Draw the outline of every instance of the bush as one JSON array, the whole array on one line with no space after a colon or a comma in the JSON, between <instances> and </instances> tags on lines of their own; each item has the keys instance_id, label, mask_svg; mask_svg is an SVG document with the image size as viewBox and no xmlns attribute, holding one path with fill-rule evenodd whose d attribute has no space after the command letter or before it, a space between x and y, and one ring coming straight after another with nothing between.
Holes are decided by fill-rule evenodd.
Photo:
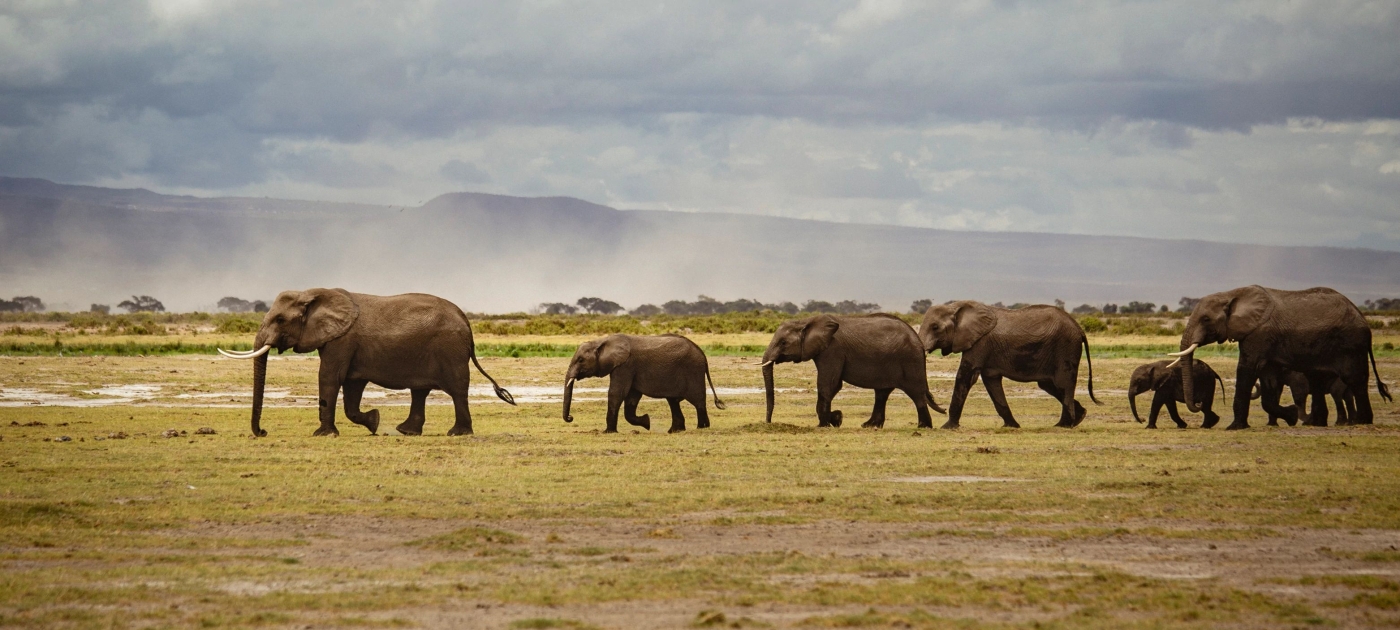
<instances>
[{"instance_id":1,"label":"bush","mask_svg":"<svg viewBox=\"0 0 1400 630\"><path fill-rule=\"evenodd\" d=\"M230 317L220 322L215 328L215 332L229 334L242 334L255 332L260 328L260 323L246 318L234 317Z\"/></svg>"},{"instance_id":2,"label":"bush","mask_svg":"<svg viewBox=\"0 0 1400 630\"><path fill-rule=\"evenodd\" d=\"M1107 325L1097 317L1091 315L1083 317L1079 321L1080 325L1086 333L1096 333L1106 331Z\"/></svg>"}]
</instances>

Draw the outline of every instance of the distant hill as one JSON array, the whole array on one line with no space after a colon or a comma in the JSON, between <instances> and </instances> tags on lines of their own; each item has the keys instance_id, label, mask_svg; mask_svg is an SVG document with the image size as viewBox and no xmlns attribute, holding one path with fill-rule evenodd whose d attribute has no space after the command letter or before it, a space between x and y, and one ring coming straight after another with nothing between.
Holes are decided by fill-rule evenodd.
<instances>
[{"instance_id":1,"label":"distant hill","mask_svg":"<svg viewBox=\"0 0 1400 630\"><path fill-rule=\"evenodd\" d=\"M1070 305L1141 300L1176 305L1176 299L1254 283L1283 288L1331 286L1358 300L1400 296L1400 252L1322 247L1280 247L1192 241L1034 233L973 232L837 223L730 214L623 211L567 197L526 198L470 193L446 194L415 208L249 198L204 198L61 184L35 179L0 178L0 296L37 294L53 307L85 308L92 302L113 304L132 294L154 295L176 310L208 307L224 295L266 300L288 287L337 286L368 293L430 292L452 299L468 311L519 311L543 301L570 301L589 294L632 306L705 294L722 299L749 297L767 302L852 299L879 303L889 310L905 310L913 299L1047 302L1060 298Z\"/></svg>"}]
</instances>

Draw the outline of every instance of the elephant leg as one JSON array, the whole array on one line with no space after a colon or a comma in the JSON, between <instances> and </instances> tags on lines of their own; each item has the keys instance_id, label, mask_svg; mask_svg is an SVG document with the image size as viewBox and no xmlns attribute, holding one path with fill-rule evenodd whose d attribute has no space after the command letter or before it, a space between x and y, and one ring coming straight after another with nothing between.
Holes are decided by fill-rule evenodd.
<instances>
[{"instance_id":1,"label":"elephant leg","mask_svg":"<svg viewBox=\"0 0 1400 630\"><path fill-rule=\"evenodd\" d=\"M697 417L696 429L706 429L710 427L706 402L705 390L702 388L699 394L690 396L687 400L695 408Z\"/></svg>"},{"instance_id":2,"label":"elephant leg","mask_svg":"<svg viewBox=\"0 0 1400 630\"><path fill-rule=\"evenodd\" d=\"M468 399L468 389L465 385L454 391L447 392L454 401L455 423L446 433L450 436L469 435L473 434L473 428ZM426 390L419 390L424 392L424 398L426 398Z\"/></svg>"},{"instance_id":3,"label":"elephant leg","mask_svg":"<svg viewBox=\"0 0 1400 630\"><path fill-rule=\"evenodd\" d=\"M605 433L616 433L619 411L626 397L631 392L630 379L625 382L615 372L610 378L610 383L608 395Z\"/></svg>"},{"instance_id":4,"label":"elephant leg","mask_svg":"<svg viewBox=\"0 0 1400 630\"><path fill-rule=\"evenodd\" d=\"M672 424L667 433L676 433L685 431L685 420L682 409L680 405L682 398L676 397L667 398L670 409L672 418Z\"/></svg>"},{"instance_id":5,"label":"elephant leg","mask_svg":"<svg viewBox=\"0 0 1400 630\"><path fill-rule=\"evenodd\" d=\"M624 400L623 413L624 419L630 424L634 426L639 426L650 431L650 421L649 414L638 416L636 412L642 395L640 391L634 390L628 394Z\"/></svg>"},{"instance_id":6,"label":"elephant leg","mask_svg":"<svg viewBox=\"0 0 1400 630\"><path fill-rule=\"evenodd\" d=\"M318 399L320 425L312 436L338 436L339 432L335 424L336 401L342 384L345 371L341 366L335 365L323 358L319 372L318 379L319 401Z\"/></svg>"},{"instance_id":7,"label":"elephant leg","mask_svg":"<svg viewBox=\"0 0 1400 630\"><path fill-rule=\"evenodd\" d=\"M914 386L902 390L912 399L915 405L918 418L918 423L917 428L932 428L932 420L928 403L927 389Z\"/></svg>"},{"instance_id":8,"label":"elephant leg","mask_svg":"<svg viewBox=\"0 0 1400 630\"><path fill-rule=\"evenodd\" d=\"M831 408L832 402L843 386L839 369L830 369L824 372L819 370L818 377L818 388L817 411L819 422L819 427L840 427L842 422L842 414L839 410L833 411Z\"/></svg>"},{"instance_id":9,"label":"elephant leg","mask_svg":"<svg viewBox=\"0 0 1400 630\"><path fill-rule=\"evenodd\" d=\"M1204 388L1207 398L1198 404L1204 417L1202 428L1209 428L1214 426L1220 421L1220 416L1214 412L1212 408L1215 394L1214 389L1214 382L1212 381L1210 387Z\"/></svg>"},{"instance_id":10,"label":"elephant leg","mask_svg":"<svg viewBox=\"0 0 1400 630\"><path fill-rule=\"evenodd\" d=\"M1045 380L1037 381L1037 385L1044 391L1061 402L1062 407L1060 418L1055 426L1062 428L1071 428L1078 425L1082 420L1087 411L1074 399L1072 390L1053 380L1047 379Z\"/></svg>"},{"instance_id":11,"label":"elephant leg","mask_svg":"<svg viewBox=\"0 0 1400 630\"><path fill-rule=\"evenodd\" d=\"M885 414L887 402L893 388L875 389L875 397L870 418L861 426L864 428L882 428L885 421Z\"/></svg>"},{"instance_id":12,"label":"elephant leg","mask_svg":"<svg viewBox=\"0 0 1400 630\"><path fill-rule=\"evenodd\" d=\"M1020 428L1019 423L1015 420L1005 396L1002 384L1002 377L983 376L982 380L996 411L1003 421L1005 428Z\"/></svg>"},{"instance_id":13,"label":"elephant leg","mask_svg":"<svg viewBox=\"0 0 1400 630\"><path fill-rule=\"evenodd\" d=\"M1312 399L1307 421L1308 426L1319 426L1324 427L1328 426L1329 412L1326 402L1328 388L1326 388L1321 378L1310 376L1308 378L1310 395Z\"/></svg>"},{"instance_id":14,"label":"elephant leg","mask_svg":"<svg viewBox=\"0 0 1400 630\"><path fill-rule=\"evenodd\" d=\"M363 380L347 380L344 385L343 396L346 418L356 424L366 427L372 435L376 433L379 421L379 413L377 409L366 412L362 412L360 408L363 392L369 381Z\"/></svg>"},{"instance_id":15,"label":"elephant leg","mask_svg":"<svg viewBox=\"0 0 1400 630\"><path fill-rule=\"evenodd\" d=\"M409 414L406 420L396 427L396 431L404 435L421 435L426 419L426 401L431 391L430 389L413 389L411 393L411 402Z\"/></svg>"},{"instance_id":16,"label":"elephant leg","mask_svg":"<svg viewBox=\"0 0 1400 630\"><path fill-rule=\"evenodd\" d=\"M1165 406L1169 415L1177 427L1178 428L1186 428L1187 424L1180 415L1179 410L1174 397L1171 397L1166 400Z\"/></svg>"},{"instance_id":17,"label":"elephant leg","mask_svg":"<svg viewBox=\"0 0 1400 630\"><path fill-rule=\"evenodd\" d=\"M1145 428L1150 429L1157 429L1156 425L1161 409L1165 405L1166 397L1160 389L1154 392L1151 403L1148 420Z\"/></svg>"},{"instance_id":18,"label":"elephant leg","mask_svg":"<svg viewBox=\"0 0 1400 630\"><path fill-rule=\"evenodd\" d=\"M954 388L948 409L948 418L942 428L947 429L957 429L960 425L960 419L963 408L971 388L978 380L979 372L964 359L960 364L955 380Z\"/></svg>"},{"instance_id":19,"label":"elephant leg","mask_svg":"<svg viewBox=\"0 0 1400 630\"><path fill-rule=\"evenodd\" d=\"M1368 425L1373 424L1373 412L1369 395L1369 380L1370 374L1364 356L1359 363L1359 370L1353 369L1342 375L1343 382L1350 392L1355 404L1355 410L1349 418L1351 425Z\"/></svg>"},{"instance_id":20,"label":"elephant leg","mask_svg":"<svg viewBox=\"0 0 1400 630\"><path fill-rule=\"evenodd\" d=\"M1330 393L1337 411L1338 419L1337 424L1338 426L1351 424L1351 417L1354 416L1354 404L1350 398L1349 392L1345 391L1344 387L1339 386L1340 381L1334 382Z\"/></svg>"},{"instance_id":21,"label":"elephant leg","mask_svg":"<svg viewBox=\"0 0 1400 630\"><path fill-rule=\"evenodd\" d=\"M1225 430L1237 430L1249 428L1248 421L1251 400L1250 395L1258 377L1258 372L1247 357L1241 356L1237 368L1235 398L1233 402L1233 421Z\"/></svg>"}]
</instances>

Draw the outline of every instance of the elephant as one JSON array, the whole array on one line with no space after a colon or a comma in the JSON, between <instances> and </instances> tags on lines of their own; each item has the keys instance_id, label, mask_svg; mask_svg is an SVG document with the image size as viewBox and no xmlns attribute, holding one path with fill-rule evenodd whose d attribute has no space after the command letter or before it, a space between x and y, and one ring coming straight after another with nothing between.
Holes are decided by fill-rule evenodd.
<instances>
[{"instance_id":1,"label":"elephant","mask_svg":"<svg viewBox=\"0 0 1400 630\"><path fill-rule=\"evenodd\" d=\"M1273 403L1265 406L1269 426L1277 426L1278 419L1282 419L1291 427L1301 421L1304 426L1327 426L1329 415L1324 396L1330 395L1337 409L1339 426L1351 424L1351 418L1355 416L1355 398L1336 374L1322 373L1311 375L1289 370L1272 369L1262 371L1254 392L1250 395L1252 399L1265 398ZM1279 407L1278 402L1283 386L1289 387L1294 404L1289 407ZM1311 412L1307 410L1306 400L1312 395ZM1314 381L1320 389L1314 388Z\"/></svg>"},{"instance_id":2,"label":"elephant","mask_svg":"<svg viewBox=\"0 0 1400 630\"><path fill-rule=\"evenodd\" d=\"M421 435L424 423L426 399L433 388L445 391L454 401L456 420L448 435L472 434L472 425L468 402L470 368L473 364L491 383L498 398L514 406L513 397L483 370L476 356L471 326L465 314L451 302L431 295L413 293L385 297L349 292L341 288L281 292L265 315L255 338L254 351L243 353L220 352L232 358L255 360L251 425L253 436L263 437L268 433L260 427L268 352L275 347L279 354L289 349L301 354L319 350L319 426L314 436L339 436L335 421L336 399L343 385L346 418L376 434L379 422L378 410L360 411L360 401L368 382L390 389L411 389L412 395L409 416L396 430L407 435Z\"/></svg>"},{"instance_id":3,"label":"elephant","mask_svg":"<svg viewBox=\"0 0 1400 630\"><path fill-rule=\"evenodd\" d=\"M1379 377L1371 347L1372 333L1364 317L1353 303L1334 289L1319 287L1295 291L1275 289L1252 285L1204 296L1191 312L1180 341L1180 352L1173 353L1187 370L1191 370L1196 349L1207 344L1237 341L1239 350L1233 406L1234 418L1227 430L1247 429L1251 391L1262 373L1275 369L1307 373L1328 372L1336 374L1350 391L1354 393L1356 412L1349 420L1356 424L1372 424L1373 414L1368 394L1370 375L1375 373L1378 393L1386 402L1391 400L1388 389ZM1196 412L1191 379L1184 379L1185 403L1192 412ZM1266 409L1277 404L1277 390L1264 389L1262 401Z\"/></svg>"},{"instance_id":4,"label":"elephant","mask_svg":"<svg viewBox=\"0 0 1400 630\"><path fill-rule=\"evenodd\" d=\"M1178 428L1184 428L1188 425L1181 419L1176 405L1178 401L1184 402L1181 382L1183 371L1169 366L1170 362L1164 360L1138 366L1131 375L1128 393L1129 404L1135 420L1140 424L1144 421L1139 417L1136 405L1136 396L1147 391L1154 392L1146 428L1154 430L1161 407L1165 406L1171 418ZM1216 382L1220 383L1223 401L1225 387L1222 378L1204 361L1196 361L1194 371L1196 401L1204 415L1202 428L1210 428L1219 422L1220 416L1212 411Z\"/></svg>"},{"instance_id":5,"label":"elephant","mask_svg":"<svg viewBox=\"0 0 1400 630\"><path fill-rule=\"evenodd\" d=\"M962 355L944 429L957 428L967 395L980 376L1005 427L1020 428L1008 405L1002 386L1002 377L1021 382L1034 382L1061 403L1062 411L1056 427L1071 428L1081 423L1087 411L1075 398L1081 346L1089 368L1088 393L1095 404L1103 404L1094 397L1091 356L1086 335L1075 319L1057 306L1035 305L1017 309L993 307L974 301L955 301L945 304L932 306L925 312L919 334L924 350L929 353L939 349L944 356L955 352Z\"/></svg>"},{"instance_id":6,"label":"elephant","mask_svg":"<svg viewBox=\"0 0 1400 630\"><path fill-rule=\"evenodd\" d=\"M842 411L830 409L833 399L845 383L875 390L875 400L871 416L862 426L868 428L883 428L887 399L894 389L900 389L913 400L918 414L918 428L932 428L929 406L939 413L946 413L935 401L927 384L926 363L915 332L909 324L892 315L879 313L863 316L836 316L825 314L786 321L778 327L758 364L762 366L766 397L766 422L771 423L775 403L774 388L774 364L814 361L817 369L817 414L819 427L841 427Z\"/></svg>"},{"instance_id":7,"label":"elephant","mask_svg":"<svg viewBox=\"0 0 1400 630\"><path fill-rule=\"evenodd\" d=\"M696 408L698 430L710 427L706 404L705 384L709 382L716 408L723 410L726 406L718 397L709 374L707 357L699 346L686 337L673 334L646 336L614 334L600 340L588 341L578 347L567 368L563 404L563 419L572 423L571 406L574 383L577 379L610 376L605 433L617 433L619 405L628 423L650 430L650 415L636 415L637 406L642 396L667 399L673 421L668 433L685 432L685 419L679 403L686 400Z\"/></svg>"}]
</instances>

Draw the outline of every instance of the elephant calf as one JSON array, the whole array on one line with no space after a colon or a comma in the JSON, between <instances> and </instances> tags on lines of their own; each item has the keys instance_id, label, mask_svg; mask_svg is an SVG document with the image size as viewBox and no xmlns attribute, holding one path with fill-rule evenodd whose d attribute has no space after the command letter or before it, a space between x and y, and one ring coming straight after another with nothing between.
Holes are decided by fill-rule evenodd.
<instances>
[{"instance_id":1,"label":"elephant calf","mask_svg":"<svg viewBox=\"0 0 1400 630\"><path fill-rule=\"evenodd\" d=\"M715 389L709 375L707 357L697 344L680 335L639 336L615 334L600 340L590 341L579 346L568 367L563 402L563 417L566 422L572 422L571 406L574 383L577 379L610 376L606 422L606 433L617 433L618 410L621 405L627 423L650 430L649 415L637 415L636 410L642 396L667 399L673 417L669 433L685 431L685 420L679 403L684 399L696 408L698 429L704 429L710 426L706 405L705 392L707 379L712 393ZM717 408L722 410L726 407L715 393L714 401Z\"/></svg>"},{"instance_id":2,"label":"elephant calf","mask_svg":"<svg viewBox=\"0 0 1400 630\"><path fill-rule=\"evenodd\" d=\"M1268 426L1278 426L1278 420L1283 419L1290 427L1300 422L1305 426L1327 426L1329 415L1325 400L1327 394L1332 397L1338 413L1337 425L1349 425L1356 414L1355 399L1343 381L1333 373L1316 373L1311 379L1308 374L1286 369L1273 369L1262 372L1250 399L1263 399L1261 403L1268 417ZM1278 403L1284 386L1289 388L1294 403L1289 407L1283 407ZM1307 407L1307 399L1311 395L1313 399L1310 413Z\"/></svg>"},{"instance_id":3,"label":"elephant calf","mask_svg":"<svg viewBox=\"0 0 1400 630\"><path fill-rule=\"evenodd\" d=\"M1184 428L1188 425L1180 417L1176 403L1185 401L1181 379L1184 373L1182 369L1171 366L1171 362L1164 360L1139 366L1132 374L1128 391L1130 407L1136 421L1142 423L1136 407L1136 397L1147 390L1154 392L1146 428L1155 429L1160 410L1164 405L1178 428ZM1223 398L1225 386L1221 378L1205 361L1195 361L1193 370L1195 402L1204 414L1203 428L1211 428L1219 422L1220 416L1211 410L1216 382L1220 383Z\"/></svg>"}]
</instances>

